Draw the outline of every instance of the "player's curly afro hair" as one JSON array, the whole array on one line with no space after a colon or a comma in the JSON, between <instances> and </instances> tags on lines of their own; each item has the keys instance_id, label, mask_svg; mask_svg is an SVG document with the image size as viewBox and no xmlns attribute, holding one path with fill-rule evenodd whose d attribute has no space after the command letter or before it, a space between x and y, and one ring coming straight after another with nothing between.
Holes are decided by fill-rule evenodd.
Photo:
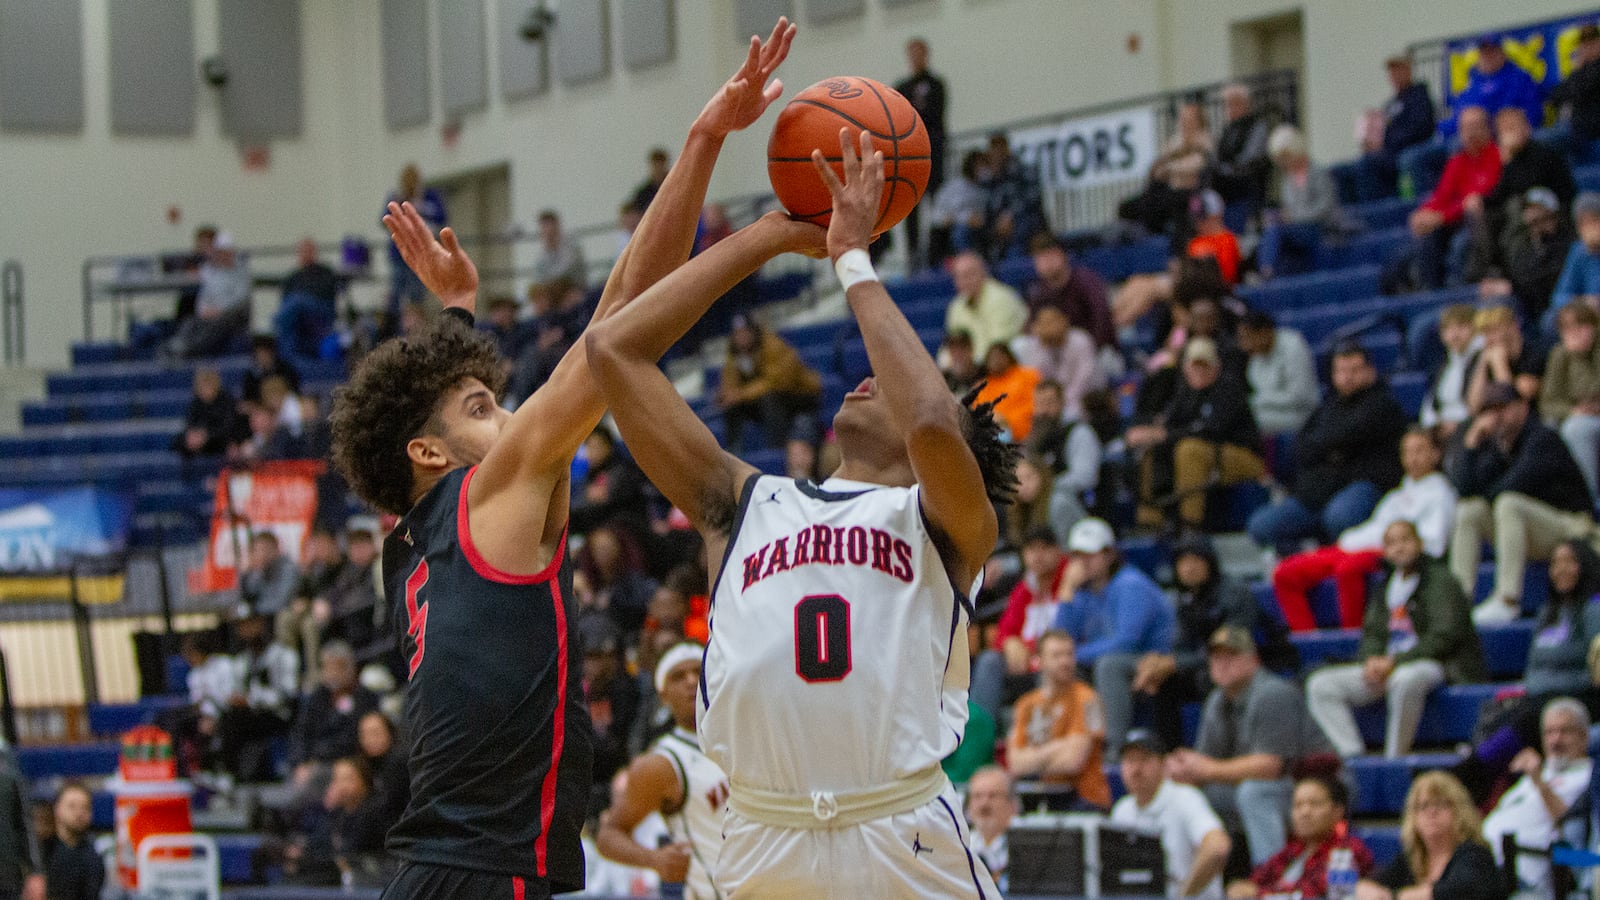
<instances>
[{"instance_id":1,"label":"player's curly afro hair","mask_svg":"<svg viewBox=\"0 0 1600 900\"><path fill-rule=\"evenodd\" d=\"M348 383L335 391L330 416L333 459L359 497L380 510L402 516L411 508L414 483L412 465L405 449L408 442L429 428L446 396L467 378L476 378L498 397L505 383L501 362L493 340L450 315L443 315L416 336L394 339L378 346L361 361Z\"/></svg>"},{"instance_id":2,"label":"player's curly afro hair","mask_svg":"<svg viewBox=\"0 0 1600 900\"><path fill-rule=\"evenodd\" d=\"M963 411L961 418L963 435L978 464L989 499L996 504L1008 505L1014 502L1018 486L1016 468L1022 454L1021 448L1001 439L1002 427L995 417L993 408L1000 398L978 404L977 397L986 384L980 383L961 398L960 405Z\"/></svg>"}]
</instances>

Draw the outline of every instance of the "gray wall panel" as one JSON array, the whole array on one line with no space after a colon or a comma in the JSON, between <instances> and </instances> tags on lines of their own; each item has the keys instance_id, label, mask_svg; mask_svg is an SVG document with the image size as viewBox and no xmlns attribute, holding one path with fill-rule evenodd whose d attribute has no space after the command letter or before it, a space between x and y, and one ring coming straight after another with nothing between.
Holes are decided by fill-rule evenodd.
<instances>
[{"instance_id":1,"label":"gray wall panel","mask_svg":"<svg viewBox=\"0 0 1600 900\"><path fill-rule=\"evenodd\" d=\"M382 0L380 11L380 25L382 45L382 71L385 120L388 127L394 130L426 124L430 118L430 60L428 40L428 18L426 0Z\"/></svg>"},{"instance_id":2,"label":"gray wall panel","mask_svg":"<svg viewBox=\"0 0 1600 900\"><path fill-rule=\"evenodd\" d=\"M110 53L109 60L111 132L128 135L192 135L196 116L195 101L199 77L194 45L191 0L113 0L108 4Z\"/></svg>"},{"instance_id":3,"label":"gray wall panel","mask_svg":"<svg viewBox=\"0 0 1600 900\"><path fill-rule=\"evenodd\" d=\"M864 12L864 0L805 0L808 23L818 24L832 22L847 18L861 16Z\"/></svg>"},{"instance_id":4,"label":"gray wall panel","mask_svg":"<svg viewBox=\"0 0 1600 900\"><path fill-rule=\"evenodd\" d=\"M671 61L674 55L675 18L672 0L624 0L619 13L622 36L622 55L624 64L630 69L641 69Z\"/></svg>"},{"instance_id":5,"label":"gray wall panel","mask_svg":"<svg viewBox=\"0 0 1600 900\"><path fill-rule=\"evenodd\" d=\"M0 4L0 128L8 130L71 132L82 129L84 113L82 15L79 0L6 0Z\"/></svg>"},{"instance_id":6,"label":"gray wall panel","mask_svg":"<svg viewBox=\"0 0 1600 900\"><path fill-rule=\"evenodd\" d=\"M447 115L479 110L487 104L487 74L484 0L449 0L438 5L442 108Z\"/></svg>"},{"instance_id":7,"label":"gray wall panel","mask_svg":"<svg viewBox=\"0 0 1600 900\"><path fill-rule=\"evenodd\" d=\"M880 0L882 5L889 8L910 6L918 4L931 2L929 0Z\"/></svg>"},{"instance_id":8,"label":"gray wall panel","mask_svg":"<svg viewBox=\"0 0 1600 900\"><path fill-rule=\"evenodd\" d=\"M610 44L608 6L606 0L563 0L558 7L553 52L557 76L563 84L576 85L599 79L608 75L610 70Z\"/></svg>"},{"instance_id":9,"label":"gray wall panel","mask_svg":"<svg viewBox=\"0 0 1600 900\"><path fill-rule=\"evenodd\" d=\"M736 0L735 31L734 38L741 43L747 43L751 35L759 35L764 38L769 35L778 17L787 16L791 21L795 21L794 0Z\"/></svg>"},{"instance_id":10,"label":"gray wall panel","mask_svg":"<svg viewBox=\"0 0 1600 900\"><path fill-rule=\"evenodd\" d=\"M219 0L219 50L229 69L229 80L222 92L223 125L226 134L248 139L299 136L302 126L301 6L298 0Z\"/></svg>"},{"instance_id":11,"label":"gray wall panel","mask_svg":"<svg viewBox=\"0 0 1600 900\"><path fill-rule=\"evenodd\" d=\"M500 94L507 100L517 100L545 92L549 87L548 74L549 38L535 43L524 40L519 33L522 22L533 5L533 0L496 0L496 38L498 42L498 68Z\"/></svg>"}]
</instances>

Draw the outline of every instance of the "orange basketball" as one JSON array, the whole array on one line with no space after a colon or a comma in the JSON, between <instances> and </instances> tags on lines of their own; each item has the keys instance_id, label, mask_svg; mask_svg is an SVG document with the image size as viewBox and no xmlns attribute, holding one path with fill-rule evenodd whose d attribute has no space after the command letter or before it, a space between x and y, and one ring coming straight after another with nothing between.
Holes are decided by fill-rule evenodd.
<instances>
[{"instance_id":1,"label":"orange basketball","mask_svg":"<svg viewBox=\"0 0 1600 900\"><path fill-rule=\"evenodd\" d=\"M871 132L875 148L884 154L885 183L875 235L896 225L915 207L925 191L931 171L930 138L917 112L899 92L877 81L861 77L843 76L826 79L800 92L780 113L769 140L768 173L777 198L793 217L827 227L831 217L831 196L812 164L811 151L820 148L838 176L843 177L838 131L844 126L857 136L862 129Z\"/></svg>"}]
</instances>

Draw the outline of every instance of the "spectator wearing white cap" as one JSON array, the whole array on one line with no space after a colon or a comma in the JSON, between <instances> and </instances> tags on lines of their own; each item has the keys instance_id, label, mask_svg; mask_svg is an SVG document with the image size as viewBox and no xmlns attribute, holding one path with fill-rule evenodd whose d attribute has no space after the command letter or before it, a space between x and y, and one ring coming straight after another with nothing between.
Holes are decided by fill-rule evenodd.
<instances>
[{"instance_id":1,"label":"spectator wearing white cap","mask_svg":"<svg viewBox=\"0 0 1600 900\"><path fill-rule=\"evenodd\" d=\"M1103 519L1087 518L1074 525L1067 542L1070 559L1058 595L1068 598L1058 606L1052 627L1069 633L1077 643L1076 657L1079 665L1092 671L1096 690L1101 696L1127 697L1138 659L1148 652L1172 653L1176 632L1176 615L1171 601L1151 578L1135 566L1127 564L1116 547L1114 531ZM1119 742L1131 723L1131 701L1106 709L1109 758L1115 759Z\"/></svg>"}]
</instances>

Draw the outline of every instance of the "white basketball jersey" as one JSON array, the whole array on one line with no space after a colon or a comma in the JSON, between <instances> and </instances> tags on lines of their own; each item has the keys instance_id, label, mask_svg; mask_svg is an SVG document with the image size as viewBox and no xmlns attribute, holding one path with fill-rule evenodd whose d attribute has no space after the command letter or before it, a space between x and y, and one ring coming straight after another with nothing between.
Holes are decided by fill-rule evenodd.
<instances>
[{"instance_id":1,"label":"white basketball jersey","mask_svg":"<svg viewBox=\"0 0 1600 900\"><path fill-rule=\"evenodd\" d=\"M748 481L712 599L709 640L702 676L698 729L706 754L742 786L806 797L814 791L844 792L877 789L937 764L957 747L964 732L969 671L965 612L921 514L919 488L895 488L831 479L823 485L760 475Z\"/></svg>"},{"instance_id":2,"label":"white basketball jersey","mask_svg":"<svg viewBox=\"0 0 1600 900\"><path fill-rule=\"evenodd\" d=\"M716 888L713 872L721 849L723 818L729 792L726 774L702 752L696 734L675 728L654 744L653 751L669 758L685 789L680 810L664 818L674 842L685 842L690 845L691 860L685 895L692 900L721 900L725 896Z\"/></svg>"}]
</instances>

